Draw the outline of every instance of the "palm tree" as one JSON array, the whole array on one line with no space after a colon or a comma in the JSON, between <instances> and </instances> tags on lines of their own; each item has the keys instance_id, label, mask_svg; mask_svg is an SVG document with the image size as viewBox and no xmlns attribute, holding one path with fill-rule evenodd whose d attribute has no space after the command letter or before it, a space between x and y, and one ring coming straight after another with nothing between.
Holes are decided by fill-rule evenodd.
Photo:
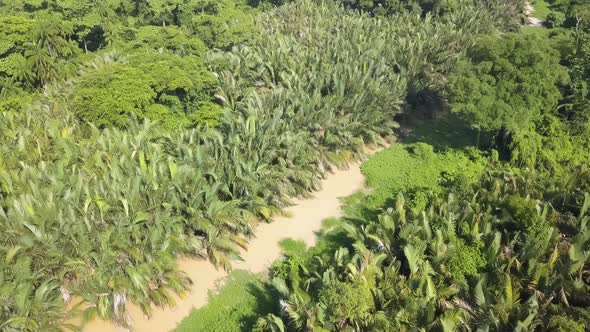
<instances>
[{"instance_id":1,"label":"palm tree","mask_svg":"<svg viewBox=\"0 0 590 332\"><path fill-rule=\"evenodd\" d=\"M254 331L265 332L285 332L286 328L282 320L278 317L273 314L269 314L264 317L260 317L257 321L255 326Z\"/></svg>"}]
</instances>

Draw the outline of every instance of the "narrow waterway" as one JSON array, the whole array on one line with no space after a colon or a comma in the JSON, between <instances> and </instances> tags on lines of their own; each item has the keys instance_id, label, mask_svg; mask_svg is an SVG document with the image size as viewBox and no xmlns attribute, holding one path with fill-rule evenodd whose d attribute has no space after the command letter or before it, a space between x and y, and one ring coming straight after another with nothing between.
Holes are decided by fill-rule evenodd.
<instances>
[{"instance_id":1,"label":"narrow waterway","mask_svg":"<svg viewBox=\"0 0 590 332\"><path fill-rule=\"evenodd\" d=\"M325 179L322 184L322 190L314 193L312 198L295 201L293 206L285 209L289 217L278 217L271 223L260 224L255 231L256 237L251 240L248 251L242 253L243 261L235 263L234 268L245 270L256 273L265 271L281 254L279 241L286 238L300 239L309 245L314 245L316 238L315 232L321 228L321 223L325 218L341 216L340 202L339 198L350 195L365 188L365 180L360 170L360 164L352 164L349 169L336 171ZM193 281L189 296L183 299L177 298L175 308L155 308L150 320L145 319L140 309L132 304L128 304L128 311L133 321L134 331L144 332L153 331L161 332L173 330L183 318L190 314L193 309L206 305L208 301L208 292L216 287L228 274L221 270L216 270L208 261L187 259L179 259L179 266ZM121 331L110 322L95 320L84 325L83 331L96 332Z\"/></svg>"}]
</instances>

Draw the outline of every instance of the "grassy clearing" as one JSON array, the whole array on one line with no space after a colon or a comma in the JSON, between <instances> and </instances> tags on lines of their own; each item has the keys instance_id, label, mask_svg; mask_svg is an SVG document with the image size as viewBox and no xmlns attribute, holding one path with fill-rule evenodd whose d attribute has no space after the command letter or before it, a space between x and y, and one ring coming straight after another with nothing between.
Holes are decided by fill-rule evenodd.
<instances>
[{"instance_id":1,"label":"grassy clearing","mask_svg":"<svg viewBox=\"0 0 590 332\"><path fill-rule=\"evenodd\" d=\"M371 194L366 198L369 207L378 207L387 205L387 201L397 193L403 190L410 206L417 208L423 208L427 198L439 194L445 190L460 188L475 182L483 172L487 161L478 148L489 148L492 140L492 135L470 126L451 112L441 119L417 120L409 136L405 138L403 142L378 153L368 160L362 167L362 172L366 176L368 185L372 190ZM349 204L347 213L353 212L358 204ZM350 197L351 202L359 199Z\"/></svg>"},{"instance_id":2,"label":"grassy clearing","mask_svg":"<svg viewBox=\"0 0 590 332\"><path fill-rule=\"evenodd\" d=\"M236 270L230 274L227 281L222 289L210 294L210 301L208 305L193 312L179 324L175 332L190 332L205 331L210 332L245 331L251 331L259 315L263 315L269 312L275 312L277 303L274 292L267 288L262 280L259 276L244 271Z\"/></svg>"},{"instance_id":3,"label":"grassy clearing","mask_svg":"<svg viewBox=\"0 0 590 332\"><path fill-rule=\"evenodd\" d=\"M533 0L532 3L534 9L533 16L539 19L544 22L551 11L550 7L550 4L544 0Z\"/></svg>"},{"instance_id":4,"label":"grassy clearing","mask_svg":"<svg viewBox=\"0 0 590 332\"><path fill-rule=\"evenodd\" d=\"M449 150L445 152L435 153L433 147L425 143L418 143L406 145L396 145L375 155L363 165L362 170L367 178L368 184L373 190L368 199L371 206L382 206L399 191L407 192L408 198L415 207L423 208L422 201L433 194L440 194L444 188L452 188L456 186L462 186L476 181L485 168L485 159L475 150L466 150L470 153L457 150Z\"/></svg>"},{"instance_id":5,"label":"grassy clearing","mask_svg":"<svg viewBox=\"0 0 590 332\"><path fill-rule=\"evenodd\" d=\"M543 27L533 26L524 26L520 29L522 34L535 35L546 38L549 34L551 30L547 29Z\"/></svg>"}]
</instances>

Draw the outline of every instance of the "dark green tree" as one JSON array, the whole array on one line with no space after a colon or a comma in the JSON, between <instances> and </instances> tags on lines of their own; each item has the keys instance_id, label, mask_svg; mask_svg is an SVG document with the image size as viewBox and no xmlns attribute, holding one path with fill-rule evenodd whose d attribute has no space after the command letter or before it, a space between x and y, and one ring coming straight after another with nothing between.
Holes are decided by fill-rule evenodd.
<instances>
[{"instance_id":1,"label":"dark green tree","mask_svg":"<svg viewBox=\"0 0 590 332\"><path fill-rule=\"evenodd\" d=\"M512 131L531 129L545 114L556 114L556 109L562 96L560 89L568 83L567 69L560 65L559 53L540 37L532 35L508 34L504 36L487 36L482 38L468 52L469 60L463 62L450 80L451 85L449 99L453 111L461 114L475 124L489 130L498 130L502 128Z\"/></svg>"}]
</instances>

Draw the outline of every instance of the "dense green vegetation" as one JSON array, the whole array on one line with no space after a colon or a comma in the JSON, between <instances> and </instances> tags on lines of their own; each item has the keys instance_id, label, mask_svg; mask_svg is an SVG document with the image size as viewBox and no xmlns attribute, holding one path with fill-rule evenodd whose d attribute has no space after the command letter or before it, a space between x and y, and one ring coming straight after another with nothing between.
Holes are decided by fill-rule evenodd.
<instances>
[{"instance_id":1,"label":"dense green vegetation","mask_svg":"<svg viewBox=\"0 0 590 332\"><path fill-rule=\"evenodd\" d=\"M590 5L587 1L581 0L539 0L535 8L541 8L540 14L546 17L539 17L545 20L548 25L553 28L560 27L566 27L571 28L582 25L588 25L587 21L590 16Z\"/></svg>"},{"instance_id":2,"label":"dense green vegetation","mask_svg":"<svg viewBox=\"0 0 590 332\"><path fill-rule=\"evenodd\" d=\"M274 265L267 284L280 294L280 309L261 316L253 328L262 331L304 331L517 330L584 331L589 324L588 226L590 204L588 163L590 148L588 85L589 81L588 32L585 3L573 1L548 2L553 10L560 8L570 18L562 27L544 31L537 28L500 35L492 34L477 39L449 76L449 85L428 90L442 109L449 109L457 121L451 125L437 118L420 125L405 140L407 144L395 146L372 157L363 167L372 191L366 196L358 194L349 199L345 208L347 216L322 235L317 246L306 251L292 251ZM431 101L416 102L409 98L409 106L422 106L411 111L428 116L432 108ZM406 115L402 118L408 125L416 121ZM472 126L460 125L464 121Z\"/></svg>"},{"instance_id":3,"label":"dense green vegetation","mask_svg":"<svg viewBox=\"0 0 590 332\"><path fill-rule=\"evenodd\" d=\"M207 48L228 49L249 37L254 31L253 17L249 13L255 10L239 0L210 1L206 0L136 1L39 1L19 0L0 3L0 26L2 41L0 48L0 91L3 99L21 99L28 94L38 95L52 85L58 84L60 102L68 104L77 117L100 127L112 126L125 127L131 115L158 121L171 128L189 127L199 123L214 124L220 117L221 107L215 98L216 81L213 74L204 64ZM27 105L14 100L12 103L3 103L2 108L17 108Z\"/></svg>"},{"instance_id":4,"label":"dense green vegetation","mask_svg":"<svg viewBox=\"0 0 590 332\"><path fill-rule=\"evenodd\" d=\"M452 331L466 328L502 331L515 329L532 330L550 326L555 330L583 331L588 322L588 287L586 278L588 210L590 196L586 195L583 206L564 210L555 197L545 200L530 189L531 179L502 172L488 174L472 189L457 195L439 196L422 212L406 207L404 196L399 194L393 202L376 210L362 203L354 208L358 210L320 241L329 242L300 256L289 256L274 268L272 284L281 295L282 310L261 318L256 325L264 331L277 331L284 325L275 318L280 317L297 330L413 330L420 329Z\"/></svg>"},{"instance_id":5,"label":"dense green vegetation","mask_svg":"<svg viewBox=\"0 0 590 332\"><path fill-rule=\"evenodd\" d=\"M367 177L369 186L373 189L370 197L372 206L379 207L399 191L406 193L409 205L420 210L424 208L427 198L436 194L440 194L445 188L452 187L460 188L476 182L485 168L485 158L479 155L477 151L471 150L471 156L462 151L447 151L439 154L435 153L433 147L425 143L422 142L404 146L398 145L377 154L363 165L363 172Z\"/></svg>"},{"instance_id":6,"label":"dense green vegetation","mask_svg":"<svg viewBox=\"0 0 590 332\"><path fill-rule=\"evenodd\" d=\"M272 270L272 291L251 276L238 276L231 285L241 299L224 329L248 329L255 323L261 330L389 330L481 328L491 330L550 328L572 331L588 326L587 233L590 145L590 17L585 1L548 1L554 17L551 31L522 33L523 0L393 1L251 1L231 0L101 1L12 0L0 2L0 321L0 329L8 331L54 331L75 327L64 324L77 310L65 312L69 301L84 301L78 308L87 320L97 316L130 328L125 304L136 302L148 317L154 305L174 305L173 294L185 292L190 282L175 265L178 256L204 257L225 270L246 244L256 221L269 221L294 197L308 195L331 170L363 157L365 145L392 142L399 121L407 128L416 119L445 117L438 130L417 129L404 146L395 146L374 157L363 169L374 192L349 200L349 216L310 251L295 246ZM277 294L267 305L238 289L247 283ZM215 316L206 308L192 324L210 323Z\"/></svg>"},{"instance_id":7,"label":"dense green vegetation","mask_svg":"<svg viewBox=\"0 0 590 332\"><path fill-rule=\"evenodd\" d=\"M191 100L190 86L207 86L208 76L175 76L175 81L166 81L166 75L148 70L151 66L178 69L167 62L171 57L181 65L192 58L174 53L202 48L178 36L188 46L173 50L143 50L141 46L119 63L111 53L95 55L84 53L73 59L62 59L60 53L53 54L52 63L75 66L77 59L92 58L80 65L80 75L64 81L33 68L35 80L23 82L19 76L6 76L23 84L15 91L3 89L9 101L1 115L1 203L3 298L7 299L1 313L4 329L22 330L58 329L64 316L64 304L73 296L90 304L82 306L86 319L98 316L128 327L125 305L129 300L139 304L148 316L153 305L173 305L172 292L184 292L189 281L176 269L174 258L179 255L206 256L217 266L228 268L239 247L244 247L256 219L268 219L291 198L318 188L319 179L334 165L342 165L360 155L365 143L378 142L392 133L394 115L400 111L410 78L413 91L419 91L450 69L462 48L448 49L449 40L469 40L469 33L457 34L454 21L424 21L412 16L404 17L399 25L353 14L330 3L317 5L305 1L261 15L258 26L264 31L259 37L229 53L211 52L208 64L218 77L215 98L225 109L215 128L204 126L178 130L141 120L142 113L165 118L164 124L184 123L183 119L166 115L161 105ZM122 9L119 15L131 14L118 28L157 22L139 9ZM13 11L24 23L52 9L25 4ZM55 39L80 53L80 45L58 33ZM406 35L420 32L420 43ZM126 118L124 107L140 119ZM17 57L29 52L14 47Z\"/></svg>"}]
</instances>

